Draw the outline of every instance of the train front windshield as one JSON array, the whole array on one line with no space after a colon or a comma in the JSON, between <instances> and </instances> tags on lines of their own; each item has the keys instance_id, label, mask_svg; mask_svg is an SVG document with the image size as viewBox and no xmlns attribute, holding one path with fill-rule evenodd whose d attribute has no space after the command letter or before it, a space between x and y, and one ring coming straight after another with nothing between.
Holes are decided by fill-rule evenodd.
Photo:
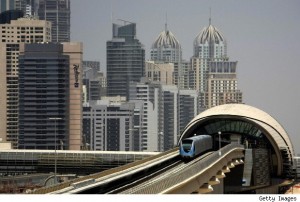
<instances>
[{"instance_id":1,"label":"train front windshield","mask_svg":"<svg viewBox=\"0 0 300 202\"><path fill-rule=\"evenodd\" d=\"M182 143L182 147L185 152L189 152L191 150L192 144L193 141L191 140L183 140Z\"/></svg>"}]
</instances>

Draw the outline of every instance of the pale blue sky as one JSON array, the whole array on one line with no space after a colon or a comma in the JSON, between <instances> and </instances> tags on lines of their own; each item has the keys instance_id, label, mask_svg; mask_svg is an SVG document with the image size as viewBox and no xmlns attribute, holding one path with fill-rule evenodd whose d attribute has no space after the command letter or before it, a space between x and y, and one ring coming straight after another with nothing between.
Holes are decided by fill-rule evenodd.
<instances>
[{"instance_id":1,"label":"pale blue sky","mask_svg":"<svg viewBox=\"0 0 300 202\"><path fill-rule=\"evenodd\" d=\"M112 22L123 23L116 19L122 19L137 23L137 38L145 45L146 59L148 59L151 45L159 34L164 28L167 12L168 27L181 44L183 51L183 58L189 60L193 53L193 41L198 33L208 24L210 7L212 12L212 24L222 32L226 39L229 59L238 62L238 76L239 88L243 93L244 103L256 107L272 115L286 130L290 136L296 152L300 154L300 87L299 83L300 71L300 1L296 0L250 0L131 0L71 0L71 35L72 41L82 41L84 46L84 60L96 60L101 62L101 68L105 70L106 58L106 41L111 39Z\"/></svg>"}]
</instances>

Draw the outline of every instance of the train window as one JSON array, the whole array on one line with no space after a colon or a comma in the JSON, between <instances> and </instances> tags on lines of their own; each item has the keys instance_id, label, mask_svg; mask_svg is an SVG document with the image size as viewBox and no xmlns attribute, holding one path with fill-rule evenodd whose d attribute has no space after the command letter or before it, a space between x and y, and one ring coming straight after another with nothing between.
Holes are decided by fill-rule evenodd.
<instances>
[{"instance_id":1,"label":"train window","mask_svg":"<svg viewBox=\"0 0 300 202\"><path fill-rule=\"evenodd\" d=\"M189 151L191 148L193 140L183 140L182 143L182 147L185 151Z\"/></svg>"}]
</instances>

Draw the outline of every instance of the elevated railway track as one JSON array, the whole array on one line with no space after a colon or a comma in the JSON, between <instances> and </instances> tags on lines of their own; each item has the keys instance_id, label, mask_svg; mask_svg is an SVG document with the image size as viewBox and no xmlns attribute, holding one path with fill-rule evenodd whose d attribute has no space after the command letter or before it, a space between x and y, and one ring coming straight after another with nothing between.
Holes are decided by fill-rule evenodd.
<instances>
[{"instance_id":1,"label":"elevated railway track","mask_svg":"<svg viewBox=\"0 0 300 202\"><path fill-rule=\"evenodd\" d=\"M73 180L53 187L36 190L34 193L39 194L49 193L52 194L119 194L146 194L169 193L176 193L180 190L184 190L184 193L193 193L189 189L185 188L186 184L191 182L198 181L198 188L203 184L209 181L211 177L216 175L218 171L222 170L226 165L236 159L243 158L243 146L232 144L222 148L222 156L219 156L219 152L210 152L189 162L184 162L179 158L178 148L153 156L143 160L128 164L123 166ZM198 179L203 178L203 180Z\"/></svg>"}]
</instances>

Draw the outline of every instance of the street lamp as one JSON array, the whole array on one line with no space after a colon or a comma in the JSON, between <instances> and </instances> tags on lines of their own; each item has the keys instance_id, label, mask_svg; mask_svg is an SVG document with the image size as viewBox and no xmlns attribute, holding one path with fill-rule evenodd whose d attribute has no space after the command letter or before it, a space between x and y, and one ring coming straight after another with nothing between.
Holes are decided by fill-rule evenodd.
<instances>
[{"instance_id":1,"label":"street lamp","mask_svg":"<svg viewBox=\"0 0 300 202\"><path fill-rule=\"evenodd\" d=\"M56 145L56 124L57 120L61 120L63 118L54 117L53 118L49 118L49 120L54 120L55 126L54 132L55 140L55 161L54 165L55 163L54 167L55 165L54 172L54 184L56 184L57 180L56 174L57 172L57 160Z\"/></svg>"},{"instance_id":2,"label":"street lamp","mask_svg":"<svg viewBox=\"0 0 300 202\"><path fill-rule=\"evenodd\" d=\"M218 132L219 138L219 156L221 156L221 131Z\"/></svg>"}]
</instances>

